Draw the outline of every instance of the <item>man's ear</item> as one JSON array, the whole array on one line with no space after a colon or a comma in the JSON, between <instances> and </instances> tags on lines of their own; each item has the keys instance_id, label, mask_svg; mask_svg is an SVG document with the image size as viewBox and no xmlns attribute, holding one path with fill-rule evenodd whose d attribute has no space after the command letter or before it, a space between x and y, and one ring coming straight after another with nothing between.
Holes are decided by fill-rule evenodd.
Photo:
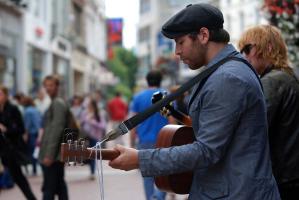
<instances>
[{"instance_id":1,"label":"man's ear","mask_svg":"<svg viewBox=\"0 0 299 200\"><path fill-rule=\"evenodd\" d=\"M198 37L199 37L199 41L203 44L207 44L209 40L210 34L210 33L208 29L204 27L202 27L199 32Z\"/></svg>"}]
</instances>

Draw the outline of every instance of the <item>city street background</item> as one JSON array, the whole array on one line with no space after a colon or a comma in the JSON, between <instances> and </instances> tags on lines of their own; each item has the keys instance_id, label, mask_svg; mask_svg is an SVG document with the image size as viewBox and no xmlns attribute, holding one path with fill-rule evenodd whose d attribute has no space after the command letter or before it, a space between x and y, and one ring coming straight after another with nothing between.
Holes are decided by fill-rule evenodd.
<instances>
[{"instance_id":1,"label":"city street background","mask_svg":"<svg viewBox=\"0 0 299 200\"><path fill-rule=\"evenodd\" d=\"M107 161L103 161L104 188L105 200L114 200L118 199L127 200L143 200L144 198L143 188L139 171L136 170L127 172L113 169L108 166ZM100 191L99 187L98 178L94 180L89 180L89 165L83 166L71 166L65 168L66 176L66 181L68 186L69 200L79 200L81 199L88 200L100 199ZM21 200L25 198L17 186L12 189L4 190L0 193L0 199L7 200ZM42 176L40 172L39 175L35 177L31 176L27 176L30 183L34 193L38 199L42 199L41 187L42 181Z\"/></svg>"},{"instance_id":2,"label":"city street background","mask_svg":"<svg viewBox=\"0 0 299 200\"><path fill-rule=\"evenodd\" d=\"M141 175L139 170L125 171L117 170L112 168L108 166L108 161L103 161L103 167L104 189L105 200L145 200L142 179ZM96 176L95 180L90 180L90 170L88 165L81 166L77 165L78 166L65 166L65 177L68 187L69 200L91 200L100 199L100 191L99 180L97 176ZM19 188L15 185L12 189L5 189L0 192L0 200L21 200L25 199ZM33 176L27 175L29 181L34 193L38 199L42 199L41 184L42 186L42 174L39 167L38 176ZM129 142L129 133L123 136L125 146L128 146ZM175 200L182 200L186 198L186 195L176 195ZM114 146L114 142L107 142L107 148L111 148ZM168 195L166 199L169 200L172 198ZM31 171L30 169L27 171Z\"/></svg>"},{"instance_id":3,"label":"city street background","mask_svg":"<svg viewBox=\"0 0 299 200\"><path fill-rule=\"evenodd\" d=\"M100 113L106 113L106 103L113 98L116 92L120 92L128 105L136 93L147 87L145 76L151 69L157 69L163 72L163 79L161 87L170 90L172 86L179 86L195 75L198 71L191 70L174 54L175 48L175 42L163 36L161 32L161 27L170 17L189 4L200 3L209 3L222 10L224 19L224 27L230 34L230 43L236 46L241 35L247 28L261 24L272 24L280 29L287 43L291 65L294 69L295 73L299 74L299 1L239 0L129 0L122 1L100 0L0 0L0 84L8 88L9 100L23 110L20 100L21 96L31 97L36 102L40 102L38 109L44 113L47 102L46 96L41 99L44 78L49 75L56 75L60 81L59 95L72 107L71 103L75 98L90 99L96 99ZM145 200L141 175L138 170L128 172L111 169L104 160L103 165L105 200ZM89 180L90 170L87 166L66 167L66 179L68 186L68 192L71 200L84 199L100 199L98 179ZM0 200L21 200L25 198L16 184L12 189L0 189ZM37 176L26 175L37 198L41 199L42 174L39 167ZM129 134L124 136L125 145L129 146ZM83 101L79 106L85 109L88 101ZM177 195L176 200L187 197ZM114 144L109 142L108 148L112 148ZM168 195L167 200L172 198Z\"/></svg>"}]
</instances>

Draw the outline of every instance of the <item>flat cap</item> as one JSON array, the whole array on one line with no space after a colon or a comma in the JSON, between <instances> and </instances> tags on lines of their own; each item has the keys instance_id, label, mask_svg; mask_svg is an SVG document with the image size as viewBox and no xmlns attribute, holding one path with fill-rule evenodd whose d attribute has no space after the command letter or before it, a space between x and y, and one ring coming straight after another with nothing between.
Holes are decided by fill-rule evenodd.
<instances>
[{"instance_id":1,"label":"flat cap","mask_svg":"<svg viewBox=\"0 0 299 200\"><path fill-rule=\"evenodd\" d=\"M205 27L209 29L222 29L224 21L222 12L217 8L209 4L201 3L199 4L191 4L169 19L162 27L162 34L167 37L171 39L185 35L189 33L195 32L199 31L200 28Z\"/></svg>"}]
</instances>

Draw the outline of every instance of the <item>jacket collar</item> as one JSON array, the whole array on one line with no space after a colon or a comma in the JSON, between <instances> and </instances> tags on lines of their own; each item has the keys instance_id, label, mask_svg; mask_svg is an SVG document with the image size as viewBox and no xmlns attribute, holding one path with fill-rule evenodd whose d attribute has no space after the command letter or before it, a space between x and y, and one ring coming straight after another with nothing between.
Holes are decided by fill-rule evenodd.
<instances>
[{"instance_id":1,"label":"jacket collar","mask_svg":"<svg viewBox=\"0 0 299 200\"><path fill-rule=\"evenodd\" d=\"M233 45L229 44L228 44L211 60L207 65L207 67L209 67L213 65L218 62L224 58L232 55L237 53L237 52Z\"/></svg>"}]
</instances>

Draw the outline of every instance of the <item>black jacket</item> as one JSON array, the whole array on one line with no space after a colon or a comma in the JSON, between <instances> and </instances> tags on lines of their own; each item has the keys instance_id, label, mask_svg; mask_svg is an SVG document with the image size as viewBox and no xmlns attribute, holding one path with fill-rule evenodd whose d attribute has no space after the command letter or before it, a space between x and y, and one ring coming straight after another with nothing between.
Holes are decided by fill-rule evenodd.
<instances>
[{"instance_id":1,"label":"black jacket","mask_svg":"<svg viewBox=\"0 0 299 200\"><path fill-rule=\"evenodd\" d=\"M8 102L6 102L4 106L4 108L2 112L0 110L0 123L2 123L7 129L7 131L3 134L1 134L0 139L0 155L2 158L5 165L5 159L16 159L16 162L17 160L19 164L24 164L28 163L29 159L26 145L23 139L22 135L23 135L25 131L24 124L21 113L20 112L18 108L14 105Z\"/></svg>"},{"instance_id":2,"label":"black jacket","mask_svg":"<svg viewBox=\"0 0 299 200\"><path fill-rule=\"evenodd\" d=\"M273 69L261 77L261 79L263 86L267 105L268 127L271 156L273 169L273 173L278 183L282 183L297 179L299 180L299 83L297 78L283 71L279 70Z\"/></svg>"}]
</instances>

